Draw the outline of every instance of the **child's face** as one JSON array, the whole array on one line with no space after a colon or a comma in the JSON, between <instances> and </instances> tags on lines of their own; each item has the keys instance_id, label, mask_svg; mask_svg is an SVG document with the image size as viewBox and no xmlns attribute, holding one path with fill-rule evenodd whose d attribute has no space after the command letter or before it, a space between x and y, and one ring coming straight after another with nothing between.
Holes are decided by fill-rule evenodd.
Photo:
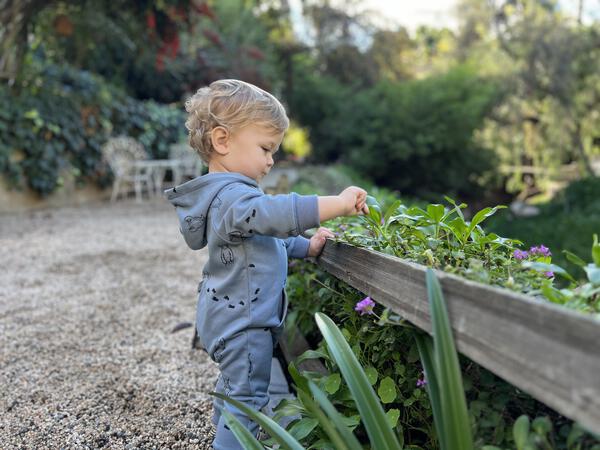
<instances>
[{"instance_id":1,"label":"child's face","mask_svg":"<svg viewBox=\"0 0 600 450\"><path fill-rule=\"evenodd\" d=\"M274 163L273 158L274 153L278 151L281 143L283 139L284 133L277 133L263 126L253 125L249 125L230 135L228 146L230 151L223 162L229 171L238 172L259 182L271 169Z\"/></svg>"}]
</instances>

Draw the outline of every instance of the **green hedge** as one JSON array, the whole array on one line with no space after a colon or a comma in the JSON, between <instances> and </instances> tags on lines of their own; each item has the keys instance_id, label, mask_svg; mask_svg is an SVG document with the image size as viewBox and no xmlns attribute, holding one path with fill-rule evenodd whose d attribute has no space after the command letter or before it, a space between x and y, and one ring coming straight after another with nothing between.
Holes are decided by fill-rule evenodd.
<instances>
[{"instance_id":1,"label":"green hedge","mask_svg":"<svg viewBox=\"0 0 600 450\"><path fill-rule=\"evenodd\" d=\"M433 193L440 193L469 198L480 195L484 186L489 185L496 161L493 151L478 146L473 139L473 133L479 127L499 96L494 83L481 79L466 67L459 67L443 75L405 83L382 82L370 90L358 94L351 102L351 106L337 129L343 146L348 149L347 159L351 166L372 179L375 184L401 191L403 195L408 194L424 196Z\"/></svg>"},{"instance_id":2,"label":"green hedge","mask_svg":"<svg viewBox=\"0 0 600 450\"><path fill-rule=\"evenodd\" d=\"M294 89L288 100L293 117L304 126L308 127L314 150L309 162L323 163L342 162L350 165L361 175L368 178L376 185L400 191L404 194L436 198L442 193L469 199L480 196L484 189L491 189L498 180L495 174L496 157L494 151L478 146L473 138L474 131L481 127L485 118L501 97L501 91L493 81L484 79L467 67L457 67L444 74L407 82L385 81L367 89L342 85L331 77L318 77L306 62L298 59L295 66L295 80Z\"/></svg>"},{"instance_id":3,"label":"green hedge","mask_svg":"<svg viewBox=\"0 0 600 450\"><path fill-rule=\"evenodd\" d=\"M61 183L61 173L66 170L71 172L79 183L89 180L102 186L108 182L110 175L108 168L101 162L101 147L109 137L122 134L131 136L141 141L152 158L163 158L167 156L169 144L178 141L183 130L183 113L180 107L161 105L152 101L141 102L129 97L97 76L66 66L58 66L37 61L30 61L26 71L16 86L10 89L6 86L0 86L0 170L8 186L13 189L31 188L42 196L52 193Z\"/></svg>"}]
</instances>

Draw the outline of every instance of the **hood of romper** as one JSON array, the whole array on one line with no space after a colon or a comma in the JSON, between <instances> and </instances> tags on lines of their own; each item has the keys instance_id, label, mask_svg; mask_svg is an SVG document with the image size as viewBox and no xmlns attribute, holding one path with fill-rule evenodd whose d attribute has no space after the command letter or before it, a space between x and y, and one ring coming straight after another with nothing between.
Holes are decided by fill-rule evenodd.
<instances>
[{"instance_id":1,"label":"hood of romper","mask_svg":"<svg viewBox=\"0 0 600 450\"><path fill-rule=\"evenodd\" d=\"M164 191L166 198L176 209L180 225L180 231L189 247L194 250L203 249L207 244L207 219L209 209L213 201L220 191L224 189L227 185L240 182L259 189L256 181L244 175L233 172L215 172L197 177L187 182Z\"/></svg>"}]
</instances>

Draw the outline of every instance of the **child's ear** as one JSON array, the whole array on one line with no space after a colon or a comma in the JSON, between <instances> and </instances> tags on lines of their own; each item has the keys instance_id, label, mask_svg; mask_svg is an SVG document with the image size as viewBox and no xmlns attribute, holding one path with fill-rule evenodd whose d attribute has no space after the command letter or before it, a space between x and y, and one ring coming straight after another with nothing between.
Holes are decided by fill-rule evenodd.
<instances>
[{"instance_id":1,"label":"child's ear","mask_svg":"<svg viewBox=\"0 0 600 450\"><path fill-rule=\"evenodd\" d=\"M229 131L225 128L221 126L216 126L211 132L211 139L212 145L216 152L222 155L225 155L229 153L228 142L229 144L230 135Z\"/></svg>"}]
</instances>

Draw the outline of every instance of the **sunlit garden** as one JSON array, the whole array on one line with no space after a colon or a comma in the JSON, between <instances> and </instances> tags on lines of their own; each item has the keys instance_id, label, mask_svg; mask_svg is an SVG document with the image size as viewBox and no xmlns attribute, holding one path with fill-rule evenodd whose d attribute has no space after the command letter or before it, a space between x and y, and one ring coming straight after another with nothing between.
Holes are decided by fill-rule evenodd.
<instances>
[{"instance_id":1,"label":"sunlit garden","mask_svg":"<svg viewBox=\"0 0 600 450\"><path fill-rule=\"evenodd\" d=\"M1 2L0 55L0 256L3 268L0 277L0 448L213 449L213 403L221 408L228 428L244 449L600 450L600 4L591 0L451 0L422 4L434 19L393 16L401 7L372 0L209 0ZM266 196L336 196L350 185L367 190L366 212L320 223L333 233L318 256L288 259L285 327L273 358L269 410L253 408L218 387L219 364L202 349L196 328L196 304L209 258L208 248L188 251L165 191L213 172L191 146L186 128L186 98L218 79L238 79L260 87L282 101L290 121L271 171L257 184ZM238 420L240 413L261 427L257 436ZM226 267L234 258L220 253Z\"/></svg>"}]
</instances>

